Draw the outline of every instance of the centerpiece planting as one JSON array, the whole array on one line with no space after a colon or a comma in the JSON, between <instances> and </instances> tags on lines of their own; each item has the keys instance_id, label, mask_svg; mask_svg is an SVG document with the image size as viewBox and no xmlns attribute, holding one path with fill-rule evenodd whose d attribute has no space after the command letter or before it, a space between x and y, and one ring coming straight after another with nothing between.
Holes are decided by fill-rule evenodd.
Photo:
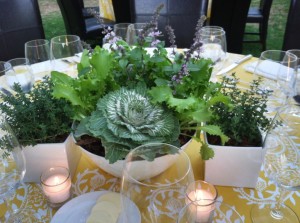
<instances>
[{"instance_id":1,"label":"centerpiece planting","mask_svg":"<svg viewBox=\"0 0 300 223\"><path fill-rule=\"evenodd\" d=\"M74 79L65 74L57 72L52 72L52 80L54 84L53 92L54 98L62 98L66 100L73 112L74 126L74 136L79 144L84 147L93 143L98 146L107 160L111 163L124 159L129 151L142 144L153 142L162 142L179 146L179 140L183 137L192 138L201 142L200 152L203 159L207 160L213 157L214 151L200 138L200 132L205 131L212 135L219 135L223 143L228 140L217 125L207 125L212 117L212 106L218 102L228 103L229 99L220 92L220 84L209 82L212 70L212 60L200 58L197 53L201 48L202 44L199 38L199 31L203 24L205 17L200 18L196 28L195 41L186 52L175 51L176 42L173 30L170 26L166 27L173 50L173 56L169 58L163 42L158 40L160 33L157 29L157 20L161 6L159 6L151 21L147 23L137 38L137 42L134 46L130 46L125 42L117 37L110 30L106 36L109 46L108 50L97 46L92 52L84 51L78 67L78 77ZM154 155L150 152L146 155L150 161ZM152 48L150 54L148 47ZM89 151L95 152L95 148Z\"/></svg>"}]
</instances>

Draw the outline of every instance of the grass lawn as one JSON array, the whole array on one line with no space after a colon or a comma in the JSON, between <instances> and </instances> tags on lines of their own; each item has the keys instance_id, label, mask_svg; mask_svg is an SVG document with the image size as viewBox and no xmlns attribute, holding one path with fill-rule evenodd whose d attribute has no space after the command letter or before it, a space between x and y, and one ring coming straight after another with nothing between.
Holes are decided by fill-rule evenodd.
<instances>
[{"instance_id":1,"label":"grass lawn","mask_svg":"<svg viewBox=\"0 0 300 223\"><path fill-rule=\"evenodd\" d=\"M273 0L269 21L267 43L267 49L282 49L283 38L290 1L284 0ZM50 39L55 36L66 34L63 20L58 6L56 0L38 0L39 2L43 23L45 34L47 39ZM243 54L251 54L258 57L261 52L261 45L256 43L245 43L243 47ZM98 6L98 0L84 0L86 6ZM251 24L246 25L246 30L251 31L257 30L258 26ZM259 0L252 0L252 5L256 5L259 4Z\"/></svg>"}]
</instances>

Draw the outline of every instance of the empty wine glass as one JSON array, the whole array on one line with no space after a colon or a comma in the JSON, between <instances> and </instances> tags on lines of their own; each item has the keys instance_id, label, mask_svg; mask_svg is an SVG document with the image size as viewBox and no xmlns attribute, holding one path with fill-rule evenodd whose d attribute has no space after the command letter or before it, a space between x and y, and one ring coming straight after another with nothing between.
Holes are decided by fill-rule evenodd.
<instances>
[{"instance_id":1,"label":"empty wine glass","mask_svg":"<svg viewBox=\"0 0 300 223\"><path fill-rule=\"evenodd\" d=\"M289 106L286 106L278 112L274 120L277 120L273 123L280 123L277 127L271 130L266 136L263 147L266 149L266 153L263 166L266 176L278 186L279 190L279 196L275 204L269 205L262 208L258 205L253 206L251 213L251 218L253 222L299 222L299 218L293 210L284 204L284 200L291 191L295 191L300 189L300 170L299 149L297 145L299 146L299 137L298 135L300 123L300 108L297 108L293 105ZM296 137L297 144L293 141Z\"/></svg>"},{"instance_id":2,"label":"empty wine glass","mask_svg":"<svg viewBox=\"0 0 300 223\"><path fill-rule=\"evenodd\" d=\"M147 24L144 23L134 23L129 25L127 30L126 41L129 45L133 45L137 43L137 39L144 26Z\"/></svg>"},{"instance_id":3,"label":"empty wine glass","mask_svg":"<svg viewBox=\"0 0 300 223\"><path fill-rule=\"evenodd\" d=\"M23 152L20 147L18 141L15 136L10 127L7 123L3 115L0 115L0 199L5 201L8 211L7 215L0 218L1 222L15 223L24 222L39 222L34 213L28 209L21 209L13 210L11 205L10 200L13 196L16 190L22 182L23 178L25 174L25 160Z\"/></svg>"},{"instance_id":4,"label":"empty wine glass","mask_svg":"<svg viewBox=\"0 0 300 223\"><path fill-rule=\"evenodd\" d=\"M0 88L1 92L2 93L8 95L12 94L11 93L8 89L10 88L7 86L5 78L6 78L5 74L9 72L13 72L11 64L7 62L1 61L0 62L0 78L2 79Z\"/></svg>"},{"instance_id":5,"label":"empty wine glass","mask_svg":"<svg viewBox=\"0 0 300 223\"><path fill-rule=\"evenodd\" d=\"M29 60L26 58L16 58L8 61L8 63L10 63L12 67L12 69L8 70L5 75L7 84L12 89L15 83L21 84L20 85L23 92L29 92L34 84L34 79L33 72L30 65Z\"/></svg>"},{"instance_id":6,"label":"empty wine glass","mask_svg":"<svg viewBox=\"0 0 300 223\"><path fill-rule=\"evenodd\" d=\"M77 64L80 62L81 54L83 51L83 47L81 42L80 37L79 37L75 35L64 35L60 36L54 37L51 39L50 46L50 56L52 65L52 69L53 71L64 72L73 77L77 75Z\"/></svg>"},{"instance_id":7,"label":"empty wine glass","mask_svg":"<svg viewBox=\"0 0 300 223\"><path fill-rule=\"evenodd\" d=\"M183 150L171 145L162 143L155 143L140 146L130 152L126 157L123 172L121 188L121 192L125 199L122 199L123 211L121 215L124 223L133 223L135 219L134 210L136 206L138 208L143 222L153 222L157 223L170 222L176 222L177 216L179 211L185 204L186 199L185 192L187 186L192 182L194 182L194 176L189 158ZM130 200L134 205L130 204Z\"/></svg>"},{"instance_id":8,"label":"empty wine glass","mask_svg":"<svg viewBox=\"0 0 300 223\"><path fill-rule=\"evenodd\" d=\"M115 24L114 27L114 32L116 36L121 38L122 40L126 41L128 28L131 23L117 23L119 24Z\"/></svg>"},{"instance_id":9,"label":"empty wine glass","mask_svg":"<svg viewBox=\"0 0 300 223\"><path fill-rule=\"evenodd\" d=\"M272 94L269 98L268 107L268 111L271 113L278 110L278 108L286 103L288 98L293 94L292 91L295 81L295 70L297 62L297 57L294 55L285 51L277 50L269 50L262 52L254 70L254 78L256 79L260 76L265 77L261 83L259 88L272 91Z\"/></svg>"},{"instance_id":10,"label":"empty wine glass","mask_svg":"<svg viewBox=\"0 0 300 223\"><path fill-rule=\"evenodd\" d=\"M299 105L300 103L300 49L293 49L286 51L289 52L297 56L297 71L295 87L295 94L294 99Z\"/></svg>"},{"instance_id":11,"label":"empty wine glass","mask_svg":"<svg viewBox=\"0 0 300 223\"><path fill-rule=\"evenodd\" d=\"M227 49L226 34L224 30L220 27L213 26L211 27L207 26L209 27L202 27L200 31L200 40L201 40L203 44L201 48L200 56L207 59L211 59L214 65L213 74L217 73L218 71L222 69L224 62L226 58Z\"/></svg>"},{"instance_id":12,"label":"empty wine glass","mask_svg":"<svg viewBox=\"0 0 300 223\"><path fill-rule=\"evenodd\" d=\"M49 76L51 72L50 53L50 45L48 40L44 39L35 39L37 40L32 40L25 43L25 56L29 61L29 63L31 66L32 71L35 77L37 77L41 78L45 76Z\"/></svg>"}]
</instances>

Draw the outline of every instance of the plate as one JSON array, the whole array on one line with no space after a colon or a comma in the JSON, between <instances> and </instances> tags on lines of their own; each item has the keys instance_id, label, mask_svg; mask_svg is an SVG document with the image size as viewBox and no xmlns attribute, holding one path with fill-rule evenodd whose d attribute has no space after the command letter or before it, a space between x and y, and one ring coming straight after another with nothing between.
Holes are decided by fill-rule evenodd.
<instances>
[{"instance_id":1,"label":"plate","mask_svg":"<svg viewBox=\"0 0 300 223\"><path fill-rule=\"evenodd\" d=\"M90 214L91 209L92 209L98 199L99 198L103 195L112 191L97 191L95 192L91 192L84 194L81 195L71 200L62 206L56 213L53 217L51 221L51 223L75 223L73 222L80 223L85 223ZM137 206L131 201L130 201L133 206L131 215L136 217L136 218L134 222L136 223L140 223L141 222L141 218L139 210ZM122 222L121 218L120 220L119 218L118 222Z\"/></svg>"}]
</instances>

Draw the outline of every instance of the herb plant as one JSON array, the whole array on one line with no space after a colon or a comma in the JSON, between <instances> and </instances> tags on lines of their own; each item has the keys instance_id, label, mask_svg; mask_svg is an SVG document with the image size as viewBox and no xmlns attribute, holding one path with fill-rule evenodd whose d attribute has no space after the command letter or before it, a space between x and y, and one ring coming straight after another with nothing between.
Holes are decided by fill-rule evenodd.
<instances>
[{"instance_id":1,"label":"herb plant","mask_svg":"<svg viewBox=\"0 0 300 223\"><path fill-rule=\"evenodd\" d=\"M63 142L69 134L71 130L72 120L72 115L69 105L64 101L52 97L52 90L53 84L48 80L50 79L46 77L44 81L39 83L27 94L23 92L19 84L15 84L14 87L15 94L4 95L6 94L0 94L1 101L0 108L19 141L20 145L25 146L31 145L33 146L39 143L46 143Z\"/></svg>"},{"instance_id":2,"label":"herb plant","mask_svg":"<svg viewBox=\"0 0 300 223\"><path fill-rule=\"evenodd\" d=\"M158 13L162 6L159 6L150 22L146 24L138 36L136 46L130 46L124 41L116 37L113 32L108 32L105 38L109 45L109 51L98 46L90 55L86 50L82 56L81 61L78 65L78 78L74 79L60 73L52 72L52 80L54 84L53 96L57 98L63 98L69 102L74 113L74 120L80 121L79 127L85 124L86 135L96 135L101 138L102 144L105 144L107 136L101 133L102 129L110 128L102 125L103 117L109 117L107 111L103 112L103 107L107 102L107 95L118 94L121 100L123 96L116 92L123 88L137 90L138 86L145 86L145 91L147 95L144 106L150 101L152 107L161 107L166 115L170 110L180 127L180 134L189 136L203 143L200 150L203 159L209 159L213 157L213 150L201 140L200 132L204 131L221 137L223 143L228 139L217 125L204 125L212 118L211 106L218 102L228 103L228 99L220 91L220 85L209 81L212 70L212 61L198 56L197 52L201 50L202 43L199 38L199 32L206 17L201 17L196 28L195 41L187 52L177 52L173 48L173 57L170 59L162 41L158 40L160 32L157 28ZM119 158L124 157L125 153L115 147L106 147L105 152L109 158L113 154ZM172 47L176 46L175 37L171 27L167 27ZM135 138L135 131L126 131L126 138ZM95 126L97 122L98 130L91 134L91 125ZM153 123L150 116L144 116L146 122ZM147 47L154 47L153 55L147 51ZM173 137L169 137L164 143L173 143ZM134 147L135 141L131 146L124 146L124 151ZM90 117L93 123L86 123L86 117ZM144 114L146 107L139 111ZM116 161L116 157L109 161ZM153 135L153 140L157 137Z\"/></svg>"},{"instance_id":3,"label":"herb plant","mask_svg":"<svg viewBox=\"0 0 300 223\"><path fill-rule=\"evenodd\" d=\"M261 146L262 140L261 131L266 132L270 126L272 120L265 116L265 112L267 112L267 102L268 98L272 93L268 90L264 90L259 87L262 80L261 78L252 81L249 90L241 89L237 86L238 80L235 74L232 74L232 77L223 77L222 82L222 93L229 98L230 102L228 105L221 102L214 104L211 108L213 116L209 123L220 126L223 132L229 137L229 141L224 145L241 146ZM210 144L220 144L220 139L217 137L210 137L208 138L215 141L213 142L209 140Z\"/></svg>"}]
</instances>

